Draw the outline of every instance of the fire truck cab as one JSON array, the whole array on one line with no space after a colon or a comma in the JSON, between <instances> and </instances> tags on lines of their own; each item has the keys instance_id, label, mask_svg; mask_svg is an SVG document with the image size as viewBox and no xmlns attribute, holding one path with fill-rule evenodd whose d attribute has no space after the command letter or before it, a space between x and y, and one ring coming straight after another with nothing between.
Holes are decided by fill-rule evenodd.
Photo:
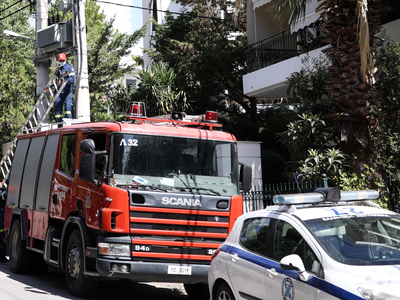
<instances>
[{"instance_id":1,"label":"fire truck cab","mask_svg":"<svg viewBox=\"0 0 400 300\"><path fill-rule=\"evenodd\" d=\"M225 239L237 218L244 212L240 190L250 189L251 167L239 165L235 136L219 130L212 113L206 121L206 117L188 119L183 113L172 115L171 119L152 119L134 115L137 111L124 122L81 123L19 136L10 176L8 196L6 203L5 222L11 270L16 273L35 272L45 272L49 266L65 270L68 287L74 296L84 297L92 294L101 280L116 279L130 279L135 281L184 283L188 295L195 299L207 298L207 277L211 256Z\"/></svg>"}]
</instances>

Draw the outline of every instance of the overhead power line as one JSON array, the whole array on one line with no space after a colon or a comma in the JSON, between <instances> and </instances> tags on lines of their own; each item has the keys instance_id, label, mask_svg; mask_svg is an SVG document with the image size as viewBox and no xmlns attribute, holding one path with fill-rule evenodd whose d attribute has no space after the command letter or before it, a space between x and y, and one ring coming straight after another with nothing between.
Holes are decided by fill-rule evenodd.
<instances>
[{"instance_id":1,"label":"overhead power line","mask_svg":"<svg viewBox=\"0 0 400 300\"><path fill-rule=\"evenodd\" d=\"M16 2L8 7L1 10L0 13L1 13L9 9L15 5L22 2L23 0L18 1L20 2Z\"/></svg>"},{"instance_id":2,"label":"overhead power line","mask_svg":"<svg viewBox=\"0 0 400 300\"><path fill-rule=\"evenodd\" d=\"M31 4L28 4L28 5L21 8L15 11L0 19L0 21L4 20L4 19L13 15L16 13L20 12L22 10L31 6Z\"/></svg>"},{"instance_id":3,"label":"overhead power line","mask_svg":"<svg viewBox=\"0 0 400 300\"><path fill-rule=\"evenodd\" d=\"M233 22L233 20L231 19L223 19L214 17L197 15L192 13L174 12L163 10L156 9L156 10L149 8L136 6L124 4L115 3L106 1L98 0L92 0L92 1L100 3L109 4L119 6L144 10L161 12L174 14L186 16L190 16L198 18L212 19L222 21L226 21ZM238 23L246 23L248 22L242 21L238 21Z\"/></svg>"}]
</instances>

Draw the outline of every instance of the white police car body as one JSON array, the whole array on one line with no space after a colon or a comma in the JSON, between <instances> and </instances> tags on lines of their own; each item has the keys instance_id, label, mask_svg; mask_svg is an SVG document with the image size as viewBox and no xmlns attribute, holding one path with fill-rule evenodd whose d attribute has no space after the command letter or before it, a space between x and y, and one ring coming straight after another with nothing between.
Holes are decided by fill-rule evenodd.
<instances>
[{"instance_id":1,"label":"white police car body","mask_svg":"<svg viewBox=\"0 0 400 300\"><path fill-rule=\"evenodd\" d=\"M213 255L208 280L212 300L235 300L244 299L248 300L269 299L299 300L322 299L400 299L400 215L378 207L368 200L377 198L379 194L375 191L341 192L337 189L319 189L316 193L280 196L274 197L275 206L245 214L239 217L227 239Z\"/></svg>"}]
</instances>

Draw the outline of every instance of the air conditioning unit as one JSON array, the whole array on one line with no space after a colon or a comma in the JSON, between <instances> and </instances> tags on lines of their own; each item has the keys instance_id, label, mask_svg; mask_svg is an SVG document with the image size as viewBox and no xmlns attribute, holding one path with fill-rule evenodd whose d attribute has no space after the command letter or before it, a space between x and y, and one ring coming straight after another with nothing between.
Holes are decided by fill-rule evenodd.
<instances>
[{"instance_id":1,"label":"air conditioning unit","mask_svg":"<svg viewBox=\"0 0 400 300\"><path fill-rule=\"evenodd\" d=\"M44 49L44 51L48 53L61 51L66 48L73 46L72 23L71 21L66 21L68 22L57 23L50 26L44 29L39 30L37 33L37 39L38 47Z\"/></svg>"}]
</instances>

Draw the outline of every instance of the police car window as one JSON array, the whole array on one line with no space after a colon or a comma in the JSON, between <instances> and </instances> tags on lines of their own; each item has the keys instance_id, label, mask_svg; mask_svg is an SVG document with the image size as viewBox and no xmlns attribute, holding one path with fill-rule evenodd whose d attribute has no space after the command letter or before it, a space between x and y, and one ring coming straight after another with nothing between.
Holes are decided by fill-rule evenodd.
<instances>
[{"instance_id":1,"label":"police car window","mask_svg":"<svg viewBox=\"0 0 400 300\"><path fill-rule=\"evenodd\" d=\"M253 252L258 253L262 255L266 255L266 249L267 243L266 245L267 234L269 229L270 219L268 218L254 218L244 221L240 237L240 242L242 246Z\"/></svg>"},{"instance_id":2,"label":"police car window","mask_svg":"<svg viewBox=\"0 0 400 300\"><path fill-rule=\"evenodd\" d=\"M308 220L306 223L310 229L316 236L329 255L339 262L352 265L375 265L400 264L400 218L397 216L382 214L373 215L360 213L356 215L339 215L334 218Z\"/></svg>"},{"instance_id":3,"label":"police car window","mask_svg":"<svg viewBox=\"0 0 400 300\"><path fill-rule=\"evenodd\" d=\"M75 147L75 144L76 138L75 134L71 134L67 135L64 135L62 138L61 152L60 159L60 165L59 169L64 173L72 177L74 176Z\"/></svg>"},{"instance_id":4,"label":"police car window","mask_svg":"<svg viewBox=\"0 0 400 300\"><path fill-rule=\"evenodd\" d=\"M290 224L282 220L278 220L276 226L275 236L274 241L274 249L273 253L275 259L279 261L284 257L291 254L295 254L299 255L302 260L306 270L314 273L318 273L319 262L317 257L311 248L298 231Z\"/></svg>"}]
</instances>

